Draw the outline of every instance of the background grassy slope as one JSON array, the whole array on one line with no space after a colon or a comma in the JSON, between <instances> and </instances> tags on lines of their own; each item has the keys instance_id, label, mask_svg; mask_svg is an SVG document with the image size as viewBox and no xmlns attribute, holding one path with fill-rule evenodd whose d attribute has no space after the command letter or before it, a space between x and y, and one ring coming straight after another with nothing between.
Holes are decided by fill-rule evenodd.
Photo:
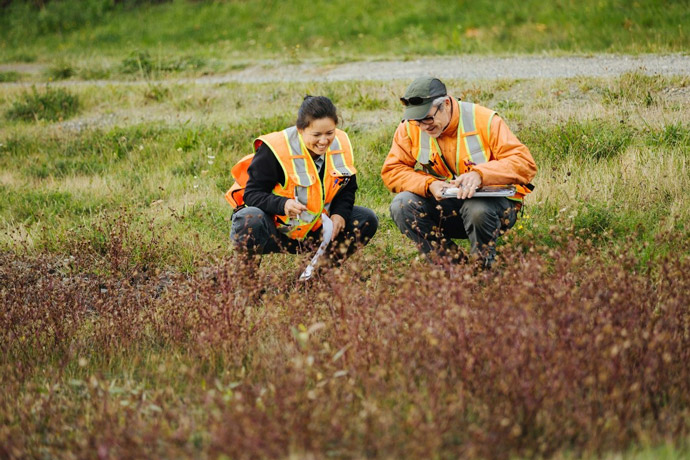
<instances>
[{"instance_id":1,"label":"background grassy slope","mask_svg":"<svg viewBox=\"0 0 690 460\"><path fill-rule=\"evenodd\" d=\"M489 0L422 2L410 0L366 0L317 2L297 0L288 3L271 0L217 2L196 2L178 1L153 5L113 4L112 0L50 1L38 12L32 3L15 2L4 8L0 20L0 60L9 61L37 59L41 60L107 57L121 59L132 51L148 50L152 54L192 55L198 58L214 58L226 63L251 58L282 57L348 59L370 56L401 57L420 55L449 55L465 53L495 53L682 52L688 50L690 14L687 1L561 0L549 2L530 0L519 2L498 2Z\"/></svg>"}]
</instances>

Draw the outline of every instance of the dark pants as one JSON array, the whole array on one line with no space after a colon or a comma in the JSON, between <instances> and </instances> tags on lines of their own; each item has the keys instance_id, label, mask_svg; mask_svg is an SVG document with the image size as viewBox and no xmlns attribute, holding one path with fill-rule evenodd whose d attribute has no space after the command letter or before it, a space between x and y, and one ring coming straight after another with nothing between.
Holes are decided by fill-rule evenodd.
<instances>
[{"instance_id":1,"label":"dark pants","mask_svg":"<svg viewBox=\"0 0 690 460\"><path fill-rule=\"evenodd\" d=\"M279 232L274 223L272 216L255 207L246 207L234 213L232 217L231 239L238 249L245 251L251 255L281 252L298 253L304 250L313 250L321 242L321 228L308 234L306 238L302 241L292 239ZM332 258L338 263L354 252L359 245L366 245L374 235L378 227L378 219L373 211L364 207L354 206L350 219L346 221L345 227L329 246Z\"/></svg>"},{"instance_id":2,"label":"dark pants","mask_svg":"<svg viewBox=\"0 0 690 460\"><path fill-rule=\"evenodd\" d=\"M420 251L428 257L433 254L461 258L457 245L451 240L452 238L469 239L471 246L471 253L483 259L485 267L489 267L494 263L496 238L515 224L517 217L517 202L504 198L475 198L464 200L450 198L438 201L432 197L426 198L410 192L401 192L393 200L390 207L391 216L402 233L416 243Z\"/></svg>"}]
</instances>

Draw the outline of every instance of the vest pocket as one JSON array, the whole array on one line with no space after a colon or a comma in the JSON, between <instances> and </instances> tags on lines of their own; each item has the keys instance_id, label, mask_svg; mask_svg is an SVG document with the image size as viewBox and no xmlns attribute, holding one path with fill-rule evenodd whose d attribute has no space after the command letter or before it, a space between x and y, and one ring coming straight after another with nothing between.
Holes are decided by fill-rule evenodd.
<instances>
[{"instance_id":1,"label":"vest pocket","mask_svg":"<svg viewBox=\"0 0 690 460\"><path fill-rule=\"evenodd\" d=\"M308 187L314 184L317 180L315 176L305 172L300 173L289 173L289 178L293 183L303 187Z\"/></svg>"}]
</instances>

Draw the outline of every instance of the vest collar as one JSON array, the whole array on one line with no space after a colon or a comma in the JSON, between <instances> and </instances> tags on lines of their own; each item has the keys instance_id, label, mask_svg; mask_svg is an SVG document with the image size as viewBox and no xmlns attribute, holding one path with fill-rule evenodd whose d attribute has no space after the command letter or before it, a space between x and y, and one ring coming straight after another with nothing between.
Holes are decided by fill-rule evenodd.
<instances>
[{"instance_id":1,"label":"vest collar","mask_svg":"<svg viewBox=\"0 0 690 460\"><path fill-rule=\"evenodd\" d=\"M314 158L313 156L312 158L317 169L320 172L324 165L325 161L325 154L323 155L318 155Z\"/></svg>"}]
</instances>

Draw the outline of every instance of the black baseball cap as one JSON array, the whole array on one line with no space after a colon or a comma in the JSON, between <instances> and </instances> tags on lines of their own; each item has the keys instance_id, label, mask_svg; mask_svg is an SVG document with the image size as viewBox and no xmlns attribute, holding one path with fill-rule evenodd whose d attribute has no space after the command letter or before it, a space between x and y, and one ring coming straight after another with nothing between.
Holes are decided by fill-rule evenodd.
<instances>
[{"instance_id":1,"label":"black baseball cap","mask_svg":"<svg viewBox=\"0 0 690 460\"><path fill-rule=\"evenodd\" d=\"M403 119L408 120L415 120L424 118L428 113L434 100L439 97L446 96L447 94L446 86L438 79L433 77L419 77L412 82L408 87L404 95L400 100L406 108L403 115Z\"/></svg>"}]
</instances>

